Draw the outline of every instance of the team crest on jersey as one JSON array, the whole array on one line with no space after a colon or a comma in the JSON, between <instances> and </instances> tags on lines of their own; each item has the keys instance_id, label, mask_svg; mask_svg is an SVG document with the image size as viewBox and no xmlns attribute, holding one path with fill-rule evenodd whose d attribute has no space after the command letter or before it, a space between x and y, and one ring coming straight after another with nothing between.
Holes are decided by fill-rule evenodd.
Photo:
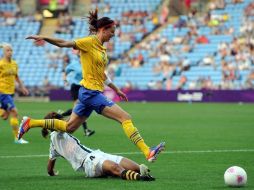
<instances>
[{"instance_id":1,"label":"team crest on jersey","mask_svg":"<svg viewBox=\"0 0 254 190\"><path fill-rule=\"evenodd\" d=\"M101 54L103 62L104 63L106 63L107 59L106 53L104 52L101 53Z\"/></svg>"}]
</instances>

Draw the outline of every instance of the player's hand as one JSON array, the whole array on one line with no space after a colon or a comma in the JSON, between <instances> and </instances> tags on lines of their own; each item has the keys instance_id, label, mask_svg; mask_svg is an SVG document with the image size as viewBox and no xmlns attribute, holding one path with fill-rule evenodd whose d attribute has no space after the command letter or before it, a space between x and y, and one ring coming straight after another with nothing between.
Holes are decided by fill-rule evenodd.
<instances>
[{"instance_id":1,"label":"player's hand","mask_svg":"<svg viewBox=\"0 0 254 190\"><path fill-rule=\"evenodd\" d=\"M44 40L42 36L36 35L31 35L29 36L28 36L24 39L31 39L36 41L43 40Z\"/></svg>"},{"instance_id":2,"label":"player's hand","mask_svg":"<svg viewBox=\"0 0 254 190\"><path fill-rule=\"evenodd\" d=\"M124 94L121 90L117 90L119 91L116 91L117 94L122 100L127 101L128 101L128 99L125 93Z\"/></svg>"},{"instance_id":3,"label":"player's hand","mask_svg":"<svg viewBox=\"0 0 254 190\"><path fill-rule=\"evenodd\" d=\"M29 93L28 89L24 87L22 89L21 87L21 92L25 95L27 96Z\"/></svg>"},{"instance_id":4,"label":"player's hand","mask_svg":"<svg viewBox=\"0 0 254 190\"><path fill-rule=\"evenodd\" d=\"M45 41L43 37L38 35L33 35L26 37L26 39L30 39L34 40L34 45L37 46L44 46L45 45Z\"/></svg>"}]
</instances>

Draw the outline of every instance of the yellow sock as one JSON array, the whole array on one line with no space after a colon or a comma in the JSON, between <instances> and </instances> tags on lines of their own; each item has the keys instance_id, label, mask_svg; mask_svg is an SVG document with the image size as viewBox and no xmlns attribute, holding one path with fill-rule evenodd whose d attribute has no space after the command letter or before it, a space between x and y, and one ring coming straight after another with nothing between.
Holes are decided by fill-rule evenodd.
<instances>
[{"instance_id":1,"label":"yellow sock","mask_svg":"<svg viewBox=\"0 0 254 190\"><path fill-rule=\"evenodd\" d=\"M0 116L2 116L4 114L5 110L0 108Z\"/></svg>"},{"instance_id":2,"label":"yellow sock","mask_svg":"<svg viewBox=\"0 0 254 190\"><path fill-rule=\"evenodd\" d=\"M16 139L18 135L18 130L19 122L17 118L13 117L11 118L10 119L10 124L12 128L14 137Z\"/></svg>"},{"instance_id":3,"label":"yellow sock","mask_svg":"<svg viewBox=\"0 0 254 190\"><path fill-rule=\"evenodd\" d=\"M29 127L31 128L38 127L45 128L51 130L59 131L64 132L66 132L67 122L62 120L54 119L37 120L31 119L29 123Z\"/></svg>"},{"instance_id":4,"label":"yellow sock","mask_svg":"<svg viewBox=\"0 0 254 190\"><path fill-rule=\"evenodd\" d=\"M124 170L121 174L121 178L125 180L140 180L140 174L134 171L130 170Z\"/></svg>"},{"instance_id":5,"label":"yellow sock","mask_svg":"<svg viewBox=\"0 0 254 190\"><path fill-rule=\"evenodd\" d=\"M150 150L148 146L145 143L143 139L139 133L137 129L138 128L135 128L131 120L127 120L122 123L122 126L125 133L132 142L143 152L146 157L148 156Z\"/></svg>"}]
</instances>

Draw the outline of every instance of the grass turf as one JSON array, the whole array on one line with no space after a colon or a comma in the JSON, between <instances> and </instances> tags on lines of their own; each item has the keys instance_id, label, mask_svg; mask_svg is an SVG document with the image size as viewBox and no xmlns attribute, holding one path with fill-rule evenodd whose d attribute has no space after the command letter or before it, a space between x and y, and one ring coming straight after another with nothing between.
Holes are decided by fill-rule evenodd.
<instances>
[{"instance_id":1,"label":"grass turf","mask_svg":"<svg viewBox=\"0 0 254 190\"><path fill-rule=\"evenodd\" d=\"M200 104L196 103L192 104L178 103L122 103L121 106L132 115L135 126L139 129L147 144L151 145L155 145L162 141L166 141L166 152L159 157L156 163L147 163L136 147L126 138L119 124L115 122L97 115L94 113L88 121L88 126L97 131L95 135L88 138L83 136L82 129L77 130L74 134L85 145L92 148L99 148L105 152L114 153L123 153L123 156L129 157L137 162L147 164L156 178L156 182L131 182L113 178L107 179L86 179L82 173L74 172L69 164L63 159L59 159L56 164L56 168L61 174L56 177L48 177L46 173L47 156L49 145L49 141L44 139L40 136L40 128L33 129L23 137L31 143L27 145L18 145L13 143L12 132L7 121L0 121L0 190L17 189L21 190L44 189L57 189L61 190L66 189L137 189L141 190L158 189L172 189L176 190L189 189L197 190L202 189L230 189L224 185L223 178L224 171L230 166L235 165L241 166L247 171L248 177L248 185L243 189L254 189L254 167L253 163L254 159L254 116L254 104ZM41 118L49 111L61 109L67 109L73 105L69 102L52 102L48 103L16 103L21 116L26 115L36 118ZM209 150L228 150L228 152L204 152ZM232 150L248 150L241 152L232 152Z\"/></svg>"}]
</instances>

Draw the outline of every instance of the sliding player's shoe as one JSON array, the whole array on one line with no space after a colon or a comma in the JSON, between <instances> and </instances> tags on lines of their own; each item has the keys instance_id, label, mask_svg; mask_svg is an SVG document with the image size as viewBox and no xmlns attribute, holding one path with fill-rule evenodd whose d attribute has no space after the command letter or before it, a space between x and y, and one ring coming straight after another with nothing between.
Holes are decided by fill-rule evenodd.
<instances>
[{"instance_id":1,"label":"sliding player's shoe","mask_svg":"<svg viewBox=\"0 0 254 190\"><path fill-rule=\"evenodd\" d=\"M140 165L139 166L140 170L140 174L141 176L145 176L145 175L149 174L150 170L149 169L146 165L142 164Z\"/></svg>"},{"instance_id":2,"label":"sliding player's shoe","mask_svg":"<svg viewBox=\"0 0 254 190\"><path fill-rule=\"evenodd\" d=\"M18 135L18 140L20 140L25 133L30 129L29 125L30 119L29 117L23 117L23 119L20 125Z\"/></svg>"},{"instance_id":3,"label":"sliding player's shoe","mask_svg":"<svg viewBox=\"0 0 254 190\"><path fill-rule=\"evenodd\" d=\"M146 181L153 181L156 179L152 176L151 176L149 172L151 171L149 169L146 165L142 164L138 167L140 167L140 172L141 180Z\"/></svg>"},{"instance_id":4,"label":"sliding player's shoe","mask_svg":"<svg viewBox=\"0 0 254 190\"><path fill-rule=\"evenodd\" d=\"M161 142L160 144L155 147L151 147L150 150L149 155L148 153L147 160L150 162L154 162L159 154L159 153L165 149L165 142Z\"/></svg>"},{"instance_id":5,"label":"sliding player's shoe","mask_svg":"<svg viewBox=\"0 0 254 190\"><path fill-rule=\"evenodd\" d=\"M144 176L140 176L140 180L143 181L155 181L155 178L149 174L148 174Z\"/></svg>"}]
</instances>

